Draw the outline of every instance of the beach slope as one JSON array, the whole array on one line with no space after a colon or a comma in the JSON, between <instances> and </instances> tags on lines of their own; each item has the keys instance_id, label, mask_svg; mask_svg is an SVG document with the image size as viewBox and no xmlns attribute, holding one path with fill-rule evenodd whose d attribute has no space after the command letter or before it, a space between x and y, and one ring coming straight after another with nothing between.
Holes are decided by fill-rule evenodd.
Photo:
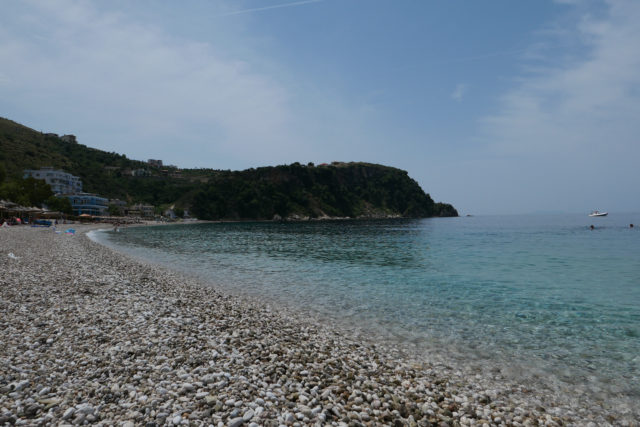
<instances>
[{"instance_id":1,"label":"beach slope","mask_svg":"<svg viewBox=\"0 0 640 427\"><path fill-rule=\"evenodd\" d=\"M133 260L88 239L81 231L75 236L54 233L50 230L18 227L0 230L0 424L48 425L58 423L120 425L386 425L516 425L617 424L616 419L595 408L574 408L548 403L525 387L489 388L444 366L412 362L379 345L352 338L331 327L312 324L310 320L200 284L179 274Z\"/></svg>"}]
</instances>

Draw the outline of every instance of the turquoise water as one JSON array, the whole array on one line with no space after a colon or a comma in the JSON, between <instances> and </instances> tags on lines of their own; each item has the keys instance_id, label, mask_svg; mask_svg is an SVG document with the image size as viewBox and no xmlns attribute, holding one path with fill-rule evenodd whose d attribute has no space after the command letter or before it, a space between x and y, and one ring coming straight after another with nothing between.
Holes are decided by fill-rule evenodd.
<instances>
[{"instance_id":1,"label":"turquoise water","mask_svg":"<svg viewBox=\"0 0 640 427\"><path fill-rule=\"evenodd\" d=\"M211 282L285 304L378 334L380 338L402 342L426 353L469 362L518 375L533 377L605 397L618 396L640 401L640 214L613 215L603 218L589 218L585 215L489 216L411 220L305 222L301 223L235 223L137 228L105 233L109 241L132 254L194 273Z\"/></svg>"}]
</instances>

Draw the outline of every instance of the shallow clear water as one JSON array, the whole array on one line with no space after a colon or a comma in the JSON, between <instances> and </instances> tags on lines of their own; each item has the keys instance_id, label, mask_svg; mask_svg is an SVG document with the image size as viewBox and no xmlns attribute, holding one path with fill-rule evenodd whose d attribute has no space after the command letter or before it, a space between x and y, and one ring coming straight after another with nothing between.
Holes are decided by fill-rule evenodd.
<instances>
[{"instance_id":1,"label":"shallow clear water","mask_svg":"<svg viewBox=\"0 0 640 427\"><path fill-rule=\"evenodd\" d=\"M434 354L440 353L457 360L473 360L493 369L510 367L524 375L543 375L545 380L610 397L617 396L640 400L640 214L612 215L604 218L589 218L585 215L493 216L442 219L287 223L236 223L136 228L104 233L109 242L137 256L194 273L211 282L287 304L368 330Z\"/></svg>"}]
</instances>

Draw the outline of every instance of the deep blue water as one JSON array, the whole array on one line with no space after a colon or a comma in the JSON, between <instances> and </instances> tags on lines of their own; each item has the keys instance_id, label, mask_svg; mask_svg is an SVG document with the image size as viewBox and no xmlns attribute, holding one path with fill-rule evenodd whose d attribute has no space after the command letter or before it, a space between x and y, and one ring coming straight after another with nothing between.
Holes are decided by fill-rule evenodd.
<instances>
[{"instance_id":1,"label":"deep blue water","mask_svg":"<svg viewBox=\"0 0 640 427\"><path fill-rule=\"evenodd\" d=\"M445 355L453 360L470 360L493 368L509 366L524 375L530 374L604 396L624 396L640 401L640 214L612 214L602 219L582 215L491 216L413 220L345 221L290 223L236 223L136 228L104 233L110 243L138 256L196 274L210 282L273 300L347 324L378 333L381 338L403 342L426 353Z\"/></svg>"}]
</instances>

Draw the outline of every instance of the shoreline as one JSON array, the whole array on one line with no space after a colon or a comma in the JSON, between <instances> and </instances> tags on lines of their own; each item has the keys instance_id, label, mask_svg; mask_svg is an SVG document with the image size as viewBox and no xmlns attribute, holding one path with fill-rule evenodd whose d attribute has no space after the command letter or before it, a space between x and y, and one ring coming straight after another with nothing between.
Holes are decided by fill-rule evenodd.
<instances>
[{"instance_id":1,"label":"shoreline","mask_svg":"<svg viewBox=\"0 0 640 427\"><path fill-rule=\"evenodd\" d=\"M616 414L616 418L631 420L633 425L640 425L640 406L634 398L634 391L623 391L606 376L589 376L589 372L570 366L565 367L549 365L547 360L537 357L516 357L500 352L481 351L476 347L470 347L463 342L435 339L424 340L424 335L416 336L403 329L376 322L368 323L366 319L344 317L337 313L319 309L308 302L303 305L296 301L259 292L238 287L238 282L231 285L222 278L212 279L189 271L173 268L176 273L184 275L208 288L262 305L269 305L288 315L313 321L354 340L382 347L389 354L393 352L394 357L419 365L435 366L462 378L472 378L486 389L501 390L509 394L522 388L521 399L535 398L537 407L560 406L568 408L567 414L586 407L602 414ZM109 247L150 265L163 265L172 261L149 258L145 253L136 253L116 244L104 243Z\"/></svg>"},{"instance_id":2,"label":"shoreline","mask_svg":"<svg viewBox=\"0 0 640 427\"><path fill-rule=\"evenodd\" d=\"M28 424L84 423L119 424L250 425L425 425L445 423L449 425L525 425L532 423L551 425L636 425L632 414L611 414L601 407L571 407L548 401L526 385L490 388L481 376L471 377L446 366L413 360L396 348L350 336L331 325L318 325L300 312L295 313L208 286L166 268L146 264L90 239L86 234L101 225L77 226L77 236L66 236L39 229L12 229L0 231L1 326L7 337L0 353L0 425L23 420ZM5 252L12 252L18 259L9 258Z\"/></svg>"}]
</instances>

